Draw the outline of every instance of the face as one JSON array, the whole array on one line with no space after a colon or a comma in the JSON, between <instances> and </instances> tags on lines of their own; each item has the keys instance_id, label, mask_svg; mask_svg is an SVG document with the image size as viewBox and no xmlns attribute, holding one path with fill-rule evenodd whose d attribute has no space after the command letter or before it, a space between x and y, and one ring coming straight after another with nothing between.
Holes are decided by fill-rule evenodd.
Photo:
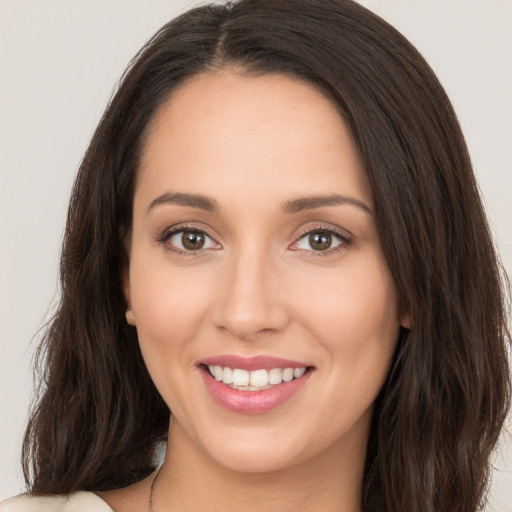
<instances>
[{"instance_id":1,"label":"face","mask_svg":"<svg viewBox=\"0 0 512 512\"><path fill-rule=\"evenodd\" d=\"M251 77L226 70L199 75L176 90L155 116L142 159L135 190L129 264L125 277L128 321L137 328L142 354L157 388L173 413L172 427L184 441L220 465L243 471L269 471L299 464L325 453L336 455L367 438L372 405L386 377L400 325L396 291L380 247L373 211L372 196L356 149L347 128L332 103L313 87L288 77L273 75Z\"/></svg>"}]
</instances>

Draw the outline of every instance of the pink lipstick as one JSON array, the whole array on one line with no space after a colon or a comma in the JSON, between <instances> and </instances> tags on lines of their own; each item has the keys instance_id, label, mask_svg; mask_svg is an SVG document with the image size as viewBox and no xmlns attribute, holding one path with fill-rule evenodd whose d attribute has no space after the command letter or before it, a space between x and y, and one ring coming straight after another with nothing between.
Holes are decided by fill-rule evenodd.
<instances>
[{"instance_id":1,"label":"pink lipstick","mask_svg":"<svg viewBox=\"0 0 512 512\"><path fill-rule=\"evenodd\" d=\"M289 400L304 387L312 373L313 367L302 362L268 356L242 357L234 355L222 355L201 360L198 365L205 386L215 401L222 407L235 412L246 414L259 414L272 410Z\"/></svg>"}]
</instances>

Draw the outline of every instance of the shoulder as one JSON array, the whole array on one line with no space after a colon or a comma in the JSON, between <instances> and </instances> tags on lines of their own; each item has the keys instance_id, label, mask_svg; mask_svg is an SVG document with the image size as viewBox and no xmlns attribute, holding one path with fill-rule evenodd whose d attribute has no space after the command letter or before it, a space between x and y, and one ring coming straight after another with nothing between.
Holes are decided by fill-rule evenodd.
<instances>
[{"instance_id":1,"label":"shoulder","mask_svg":"<svg viewBox=\"0 0 512 512\"><path fill-rule=\"evenodd\" d=\"M114 512L106 503L94 493L81 491L67 495L45 496L38 496L22 495L0 502L0 512Z\"/></svg>"}]
</instances>

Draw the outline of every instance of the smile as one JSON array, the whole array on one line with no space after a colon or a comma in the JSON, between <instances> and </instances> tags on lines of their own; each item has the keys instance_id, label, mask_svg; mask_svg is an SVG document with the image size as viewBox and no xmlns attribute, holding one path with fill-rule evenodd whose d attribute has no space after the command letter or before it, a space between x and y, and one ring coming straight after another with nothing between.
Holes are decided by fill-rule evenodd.
<instances>
[{"instance_id":1,"label":"smile","mask_svg":"<svg viewBox=\"0 0 512 512\"><path fill-rule=\"evenodd\" d=\"M223 367L216 365L209 365L208 368L211 375L218 381L223 383L233 389L247 391L259 391L271 388L272 386L279 385L283 382L289 382L296 378L300 378L306 371L306 367L288 368L259 369L251 371L237 368Z\"/></svg>"},{"instance_id":2,"label":"smile","mask_svg":"<svg viewBox=\"0 0 512 512\"><path fill-rule=\"evenodd\" d=\"M315 368L301 362L266 356L259 356L247 358L234 355L225 355L210 358L200 361L198 366L204 385L216 404L233 412L245 414L259 414L267 412L287 402L297 395L305 386L314 372Z\"/></svg>"}]
</instances>

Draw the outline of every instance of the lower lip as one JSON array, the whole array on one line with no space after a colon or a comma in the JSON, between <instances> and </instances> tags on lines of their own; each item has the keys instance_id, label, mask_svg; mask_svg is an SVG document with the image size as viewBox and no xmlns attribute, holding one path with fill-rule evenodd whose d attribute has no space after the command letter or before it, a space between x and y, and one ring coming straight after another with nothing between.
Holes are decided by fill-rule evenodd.
<instances>
[{"instance_id":1,"label":"lower lip","mask_svg":"<svg viewBox=\"0 0 512 512\"><path fill-rule=\"evenodd\" d=\"M308 380L312 372L308 371L299 378L294 379L289 382L279 384L267 389L259 391L251 391L237 390L229 387L223 383L215 380L205 368L200 368L200 372L206 387L216 402L221 406L231 411L246 414L260 414L271 410L281 405L290 399L301 390Z\"/></svg>"}]
</instances>

